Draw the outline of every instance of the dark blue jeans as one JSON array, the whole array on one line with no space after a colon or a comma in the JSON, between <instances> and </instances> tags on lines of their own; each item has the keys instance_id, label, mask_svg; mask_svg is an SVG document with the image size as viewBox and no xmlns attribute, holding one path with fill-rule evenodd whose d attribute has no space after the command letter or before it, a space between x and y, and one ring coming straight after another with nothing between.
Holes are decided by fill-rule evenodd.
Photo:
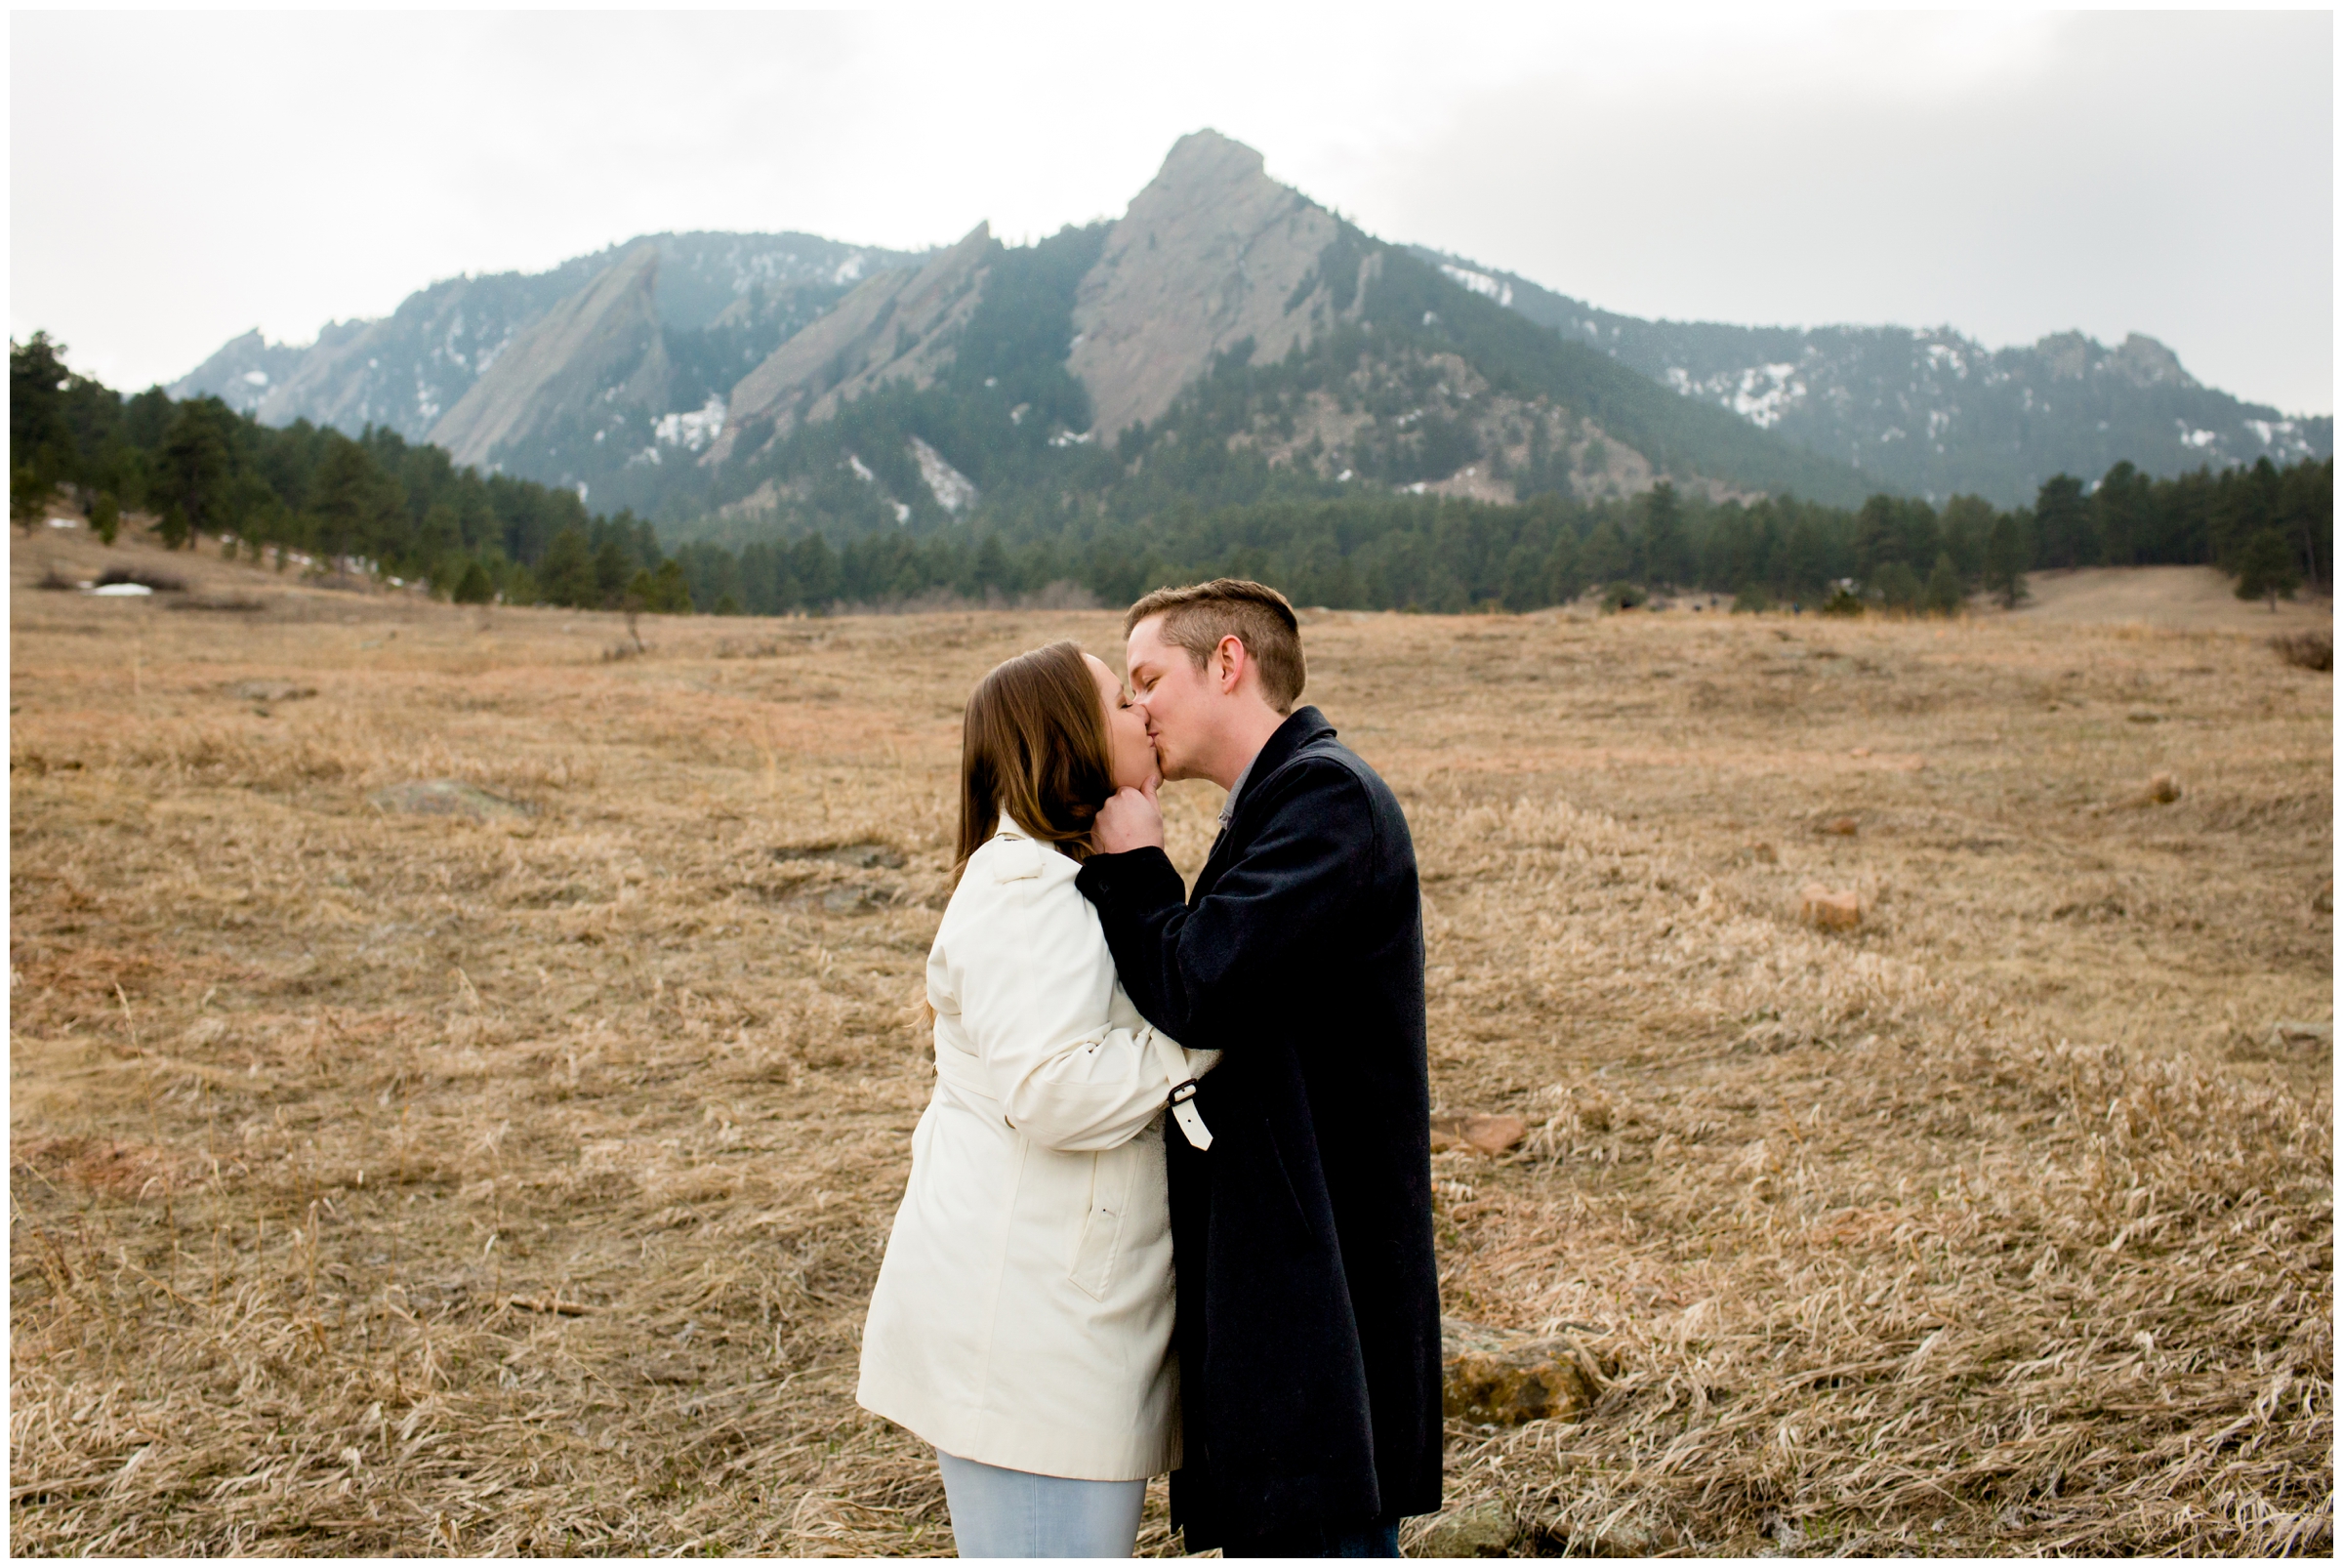
<instances>
[{"instance_id":1,"label":"dark blue jeans","mask_svg":"<svg viewBox=\"0 0 2343 1568\"><path fill-rule=\"evenodd\" d=\"M1222 1547L1224 1557L1364 1558L1399 1558L1397 1520L1340 1528L1310 1526L1275 1531L1259 1537L1225 1540Z\"/></svg>"}]
</instances>

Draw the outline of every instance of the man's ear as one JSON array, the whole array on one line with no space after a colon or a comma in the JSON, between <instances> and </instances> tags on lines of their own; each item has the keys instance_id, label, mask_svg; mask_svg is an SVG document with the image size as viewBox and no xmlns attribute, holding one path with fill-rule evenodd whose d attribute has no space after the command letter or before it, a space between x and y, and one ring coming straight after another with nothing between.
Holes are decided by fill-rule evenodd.
<instances>
[{"instance_id":1,"label":"man's ear","mask_svg":"<svg viewBox=\"0 0 2343 1568\"><path fill-rule=\"evenodd\" d=\"M1216 659L1220 667L1220 679L1224 694L1233 694L1242 678L1249 651L1242 640L1232 634L1222 639L1215 649Z\"/></svg>"}]
</instances>

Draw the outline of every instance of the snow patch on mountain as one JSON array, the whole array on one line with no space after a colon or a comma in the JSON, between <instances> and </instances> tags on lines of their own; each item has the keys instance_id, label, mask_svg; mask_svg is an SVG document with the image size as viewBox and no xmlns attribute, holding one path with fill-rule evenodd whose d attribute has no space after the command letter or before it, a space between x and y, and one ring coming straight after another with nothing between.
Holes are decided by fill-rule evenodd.
<instances>
[{"instance_id":1,"label":"snow patch on mountain","mask_svg":"<svg viewBox=\"0 0 2343 1568\"><path fill-rule=\"evenodd\" d=\"M1665 384L1680 394L1717 403L1763 429L1773 427L1788 409L1805 400L1808 389L1799 376L1799 364L1792 362L1774 362L1720 372L1697 380L1683 367L1671 366L1665 371Z\"/></svg>"},{"instance_id":2,"label":"snow patch on mountain","mask_svg":"<svg viewBox=\"0 0 2343 1568\"><path fill-rule=\"evenodd\" d=\"M925 482L938 504L948 514L956 516L973 506L978 497L977 487L930 445L917 436L911 436L908 443Z\"/></svg>"},{"instance_id":3,"label":"snow patch on mountain","mask_svg":"<svg viewBox=\"0 0 2343 1568\"><path fill-rule=\"evenodd\" d=\"M661 416L653 423L654 442L670 445L678 445L695 454L720 434L725 424L726 408L723 397L712 392L703 406L697 410L670 412Z\"/></svg>"},{"instance_id":4,"label":"snow patch on mountain","mask_svg":"<svg viewBox=\"0 0 2343 1568\"><path fill-rule=\"evenodd\" d=\"M1439 269L1449 278L1471 291L1489 298L1501 306L1509 307L1513 301L1513 292L1510 284L1484 272L1447 263L1440 263Z\"/></svg>"}]
</instances>

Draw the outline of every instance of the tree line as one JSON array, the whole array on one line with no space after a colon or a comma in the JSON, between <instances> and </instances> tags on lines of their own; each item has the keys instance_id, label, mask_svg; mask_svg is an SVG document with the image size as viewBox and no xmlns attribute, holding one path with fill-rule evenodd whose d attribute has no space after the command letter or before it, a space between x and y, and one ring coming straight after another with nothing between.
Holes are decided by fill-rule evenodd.
<instances>
[{"instance_id":1,"label":"tree line","mask_svg":"<svg viewBox=\"0 0 2343 1568\"><path fill-rule=\"evenodd\" d=\"M692 607L678 566L661 550L649 525L630 514L592 516L576 492L456 466L444 451L377 427L355 437L304 421L271 429L209 396L174 401L158 387L127 397L66 367L63 349L40 333L11 348L11 515L27 522L62 485L81 492L93 529L110 545L126 509L148 512L163 544L178 549L210 537L281 568L303 557L324 569L398 578L457 601L615 605L631 598L641 608L686 612Z\"/></svg>"},{"instance_id":2,"label":"tree line","mask_svg":"<svg viewBox=\"0 0 2343 1568\"><path fill-rule=\"evenodd\" d=\"M702 541L665 553L648 523L630 513L592 515L576 492L455 466L443 451L376 428L354 437L303 422L272 430L210 397L173 401L158 387L126 398L64 365L62 349L38 334L11 350L12 511L28 519L60 485L77 487L108 542L124 508L147 511L166 545L211 536L282 567L298 557L419 584L449 599L772 615L933 598L1009 598L1072 586L1113 604L1166 582L1232 573L1276 584L1301 604L1450 612L1488 607L1527 611L1597 592L1623 604L1669 591L1730 596L1738 607L1874 604L1901 611L1952 610L1979 590L2018 602L2029 571L2090 564L2211 563L2238 577L2241 596L2273 596L2332 582L2332 460L2152 477L2120 463L2094 485L2065 475L2043 483L2033 507L2001 510L1967 495L1943 506L1881 493L1849 510L1784 496L1718 502L1664 484L1629 500L1581 501L1550 493L1507 505L1375 492L1206 504L1191 494L1158 492L1148 512L1035 505L975 531L945 516L842 523L731 547Z\"/></svg>"},{"instance_id":3,"label":"tree line","mask_svg":"<svg viewBox=\"0 0 2343 1568\"><path fill-rule=\"evenodd\" d=\"M1511 506L1384 493L1205 508L1181 499L1142 521L1041 516L975 535L965 529L866 531L834 543L816 531L732 550L702 542L677 552L695 603L763 615L818 610L835 603L892 604L939 594L979 600L1078 584L1105 603L1125 602L1165 582L1236 574L1275 584L1301 604L1452 612L1491 607L1521 611L1572 601L1594 590L1623 605L1670 590L1729 597L1744 610L1779 605L1952 612L1979 591L2015 605L2032 571L2076 565L2214 564L2238 577L2240 597L2257 598L2332 582L2332 460L2279 469L2265 460L2249 468L2150 480L2123 464L2094 487L2065 475L2044 484L2034 508L2000 510L1976 497L1955 497L1941 509L1916 499L1877 494L1851 511L1785 497L1713 502L1663 484L1630 500L1581 502L1548 493Z\"/></svg>"}]
</instances>

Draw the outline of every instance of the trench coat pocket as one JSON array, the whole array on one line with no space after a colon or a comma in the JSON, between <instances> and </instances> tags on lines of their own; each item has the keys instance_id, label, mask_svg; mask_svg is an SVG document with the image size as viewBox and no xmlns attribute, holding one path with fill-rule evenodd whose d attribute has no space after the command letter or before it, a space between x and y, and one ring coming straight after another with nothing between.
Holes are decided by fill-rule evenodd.
<instances>
[{"instance_id":1,"label":"trench coat pocket","mask_svg":"<svg viewBox=\"0 0 2343 1568\"><path fill-rule=\"evenodd\" d=\"M1089 1209L1082 1225L1070 1277L1073 1284L1095 1300L1104 1300L1113 1281L1130 1199L1131 1180L1138 1144L1129 1143L1093 1155Z\"/></svg>"}]
</instances>

